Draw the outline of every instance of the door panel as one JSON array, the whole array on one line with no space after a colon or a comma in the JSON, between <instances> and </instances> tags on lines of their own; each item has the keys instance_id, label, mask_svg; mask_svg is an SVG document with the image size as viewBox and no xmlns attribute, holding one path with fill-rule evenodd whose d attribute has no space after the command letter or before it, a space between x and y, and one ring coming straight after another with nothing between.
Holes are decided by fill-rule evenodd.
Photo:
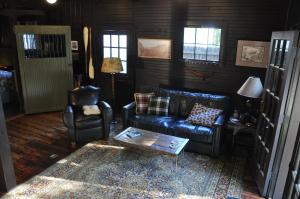
<instances>
[{"instance_id":1,"label":"door panel","mask_svg":"<svg viewBox=\"0 0 300 199\"><path fill-rule=\"evenodd\" d=\"M55 111L63 109L67 102L67 91L72 89L73 81L72 61L70 45L71 42L70 27L66 26L15 26L15 30L17 41L19 63L25 113L33 113Z\"/></svg>"},{"instance_id":2,"label":"door panel","mask_svg":"<svg viewBox=\"0 0 300 199\"><path fill-rule=\"evenodd\" d=\"M273 164L277 149L277 144L279 139L283 121L285 116L287 99L290 88L290 84L294 63L294 58L297 51L298 37L299 33L296 31L287 31L285 32L273 32L271 41L270 56L269 63L267 69L267 73L263 95L262 103L255 141L255 148L253 156L253 173L260 192L265 197L267 194L269 183L271 176Z\"/></svg>"},{"instance_id":3,"label":"door panel","mask_svg":"<svg viewBox=\"0 0 300 199\"><path fill-rule=\"evenodd\" d=\"M282 198L288 199L295 198L299 198L300 196L300 171L300 123L298 123L298 128L296 140L296 143L295 143L293 152L289 168L289 170L285 186L284 193Z\"/></svg>"},{"instance_id":4,"label":"door panel","mask_svg":"<svg viewBox=\"0 0 300 199\"><path fill-rule=\"evenodd\" d=\"M275 199L280 199L282 197L284 186L288 172L289 162L290 162L297 134L297 130L299 122L300 122L299 118L300 114L300 92L299 81L300 65L299 60L300 56L300 52L298 51L296 60L295 60L290 83L290 90L288 96L283 123L281 130L278 144L277 151L272 172L274 177L271 180L269 191L268 195Z\"/></svg>"}]
</instances>

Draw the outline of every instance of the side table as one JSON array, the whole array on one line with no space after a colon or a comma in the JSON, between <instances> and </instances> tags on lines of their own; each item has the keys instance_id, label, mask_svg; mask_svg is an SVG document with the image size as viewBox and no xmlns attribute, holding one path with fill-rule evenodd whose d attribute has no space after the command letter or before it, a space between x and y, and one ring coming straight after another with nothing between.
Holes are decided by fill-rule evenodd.
<instances>
[{"instance_id":1,"label":"side table","mask_svg":"<svg viewBox=\"0 0 300 199\"><path fill-rule=\"evenodd\" d=\"M227 130L231 132L232 132L231 143L231 150L235 149L234 148L234 146L237 140L236 139L237 135L242 134L249 134L254 137L256 130L256 126L255 124L249 125L244 124L240 122L236 119L234 117L230 117L230 118L227 123ZM254 147L248 144L249 145L245 144L242 146L250 147Z\"/></svg>"}]
</instances>

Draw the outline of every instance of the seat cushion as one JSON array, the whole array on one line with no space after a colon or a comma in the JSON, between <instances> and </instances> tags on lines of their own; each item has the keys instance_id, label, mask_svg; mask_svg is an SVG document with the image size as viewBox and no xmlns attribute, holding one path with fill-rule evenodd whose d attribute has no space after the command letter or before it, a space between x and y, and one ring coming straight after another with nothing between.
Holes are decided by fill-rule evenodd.
<instances>
[{"instance_id":1,"label":"seat cushion","mask_svg":"<svg viewBox=\"0 0 300 199\"><path fill-rule=\"evenodd\" d=\"M135 93L134 96L136 104L136 114L146 114L147 112L150 99L150 98L154 96L154 93Z\"/></svg>"},{"instance_id":2,"label":"seat cushion","mask_svg":"<svg viewBox=\"0 0 300 199\"><path fill-rule=\"evenodd\" d=\"M172 130L174 135L179 137L188 138L192 141L211 144L212 143L213 135L213 131L211 128L200 126L194 125L187 122L183 119L179 119L181 120L177 120L172 126Z\"/></svg>"},{"instance_id":3,"label":"seat cushion","mask_svg":"<svg viewBox=\"0 0 300 199\"><path fill-rule=\"evenodd\" d=\"M186 120L188 122L192 124L201 126L212 127L214 123L217 118L222 112L222 110L218 109L209 108L198 103L195 103L195 104L189 116Z\"/></svg>"},{"instance_id":4,"label":"seat cushion","mask_svg":"<svg viewBox=\"0 0 300 199\"><path fill-rule=\"evenodd\" d=\"M181 91L172 90L160 88L157 92L156 95L156 96L169 97L170 97L169 108L169 115L178 116L179 105L180 99L180 95Z\"/></svg>"},{"instance_id":5,"label":"seat cushion","mask_svg":"<svg viewBox=\"0 0 300 199\"><path fill-rule=\"evenodd\" d=\"M74 114L74 119L76 128L81 129L95 128L98 127L102 126L102 120L101 115L88 115L90 116L84 115L82 110L76 110Z\"/></svg>"},{"instance_id":6,"label":"seat cushion","mask_svg":"<svg viewBox=\"0 0 300 199\"><path fill-rule=\"evenodd\" d=\"M175 123L175 118L171 116L165 116L145 115L134 115L128 120L129 125L134 127L139 128L156 132L161 133L169 134L170 131L169 130L171 126Z\"/></svg>"},{"instance_id":7,"label":"seat cushion","mask_svg":"<svg viewBox=\"0 0 300 199\"><path fill-rule=\"evenodd\" d=\"M148 110L147 114L150 115L168 116L168 112L170 97L152 97L151 99L150 97L149 107L148 105Z\"/></svg>"}]
</instances>

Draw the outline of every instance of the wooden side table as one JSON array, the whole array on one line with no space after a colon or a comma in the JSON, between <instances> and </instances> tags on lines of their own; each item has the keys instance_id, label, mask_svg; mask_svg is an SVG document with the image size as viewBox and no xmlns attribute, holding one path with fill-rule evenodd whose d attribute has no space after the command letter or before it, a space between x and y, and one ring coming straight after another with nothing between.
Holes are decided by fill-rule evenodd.
<instances>
[{"instance_id":1,"label":"wooden side table","mask_svg":"<svg viewBox=\"0 0 300 199\"><path fill-rule=\"evenodd\" d=\"M231 132L232 132L231 143L231 150L235 149L234 148L234 146L237 140L236 139L237 135L244 134L249 134L254 137L256 130L256 125L252 124L253 125L247 125L240 122L233 117L230 117L227 124L227 130ZM244 143L242 145L251 148L249 147L253 147L253 143L247 144L248 143Z\"/></svg>"}]
</instances>

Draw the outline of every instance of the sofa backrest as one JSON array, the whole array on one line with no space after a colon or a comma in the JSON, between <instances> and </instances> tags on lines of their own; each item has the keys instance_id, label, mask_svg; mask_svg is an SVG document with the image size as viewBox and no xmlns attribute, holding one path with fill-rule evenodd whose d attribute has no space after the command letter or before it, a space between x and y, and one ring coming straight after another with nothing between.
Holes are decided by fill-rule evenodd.
<instances>
[{"instance_id":1,"label":"sofa backrest","mask_svg":"<svg viewBox=\"0 0 300 199\"><path fill-rule=\"evenodd\" d=\"M208 94L204 93L196 92L186 92L160 88L157 92L156 94L159 96L166 96L170 97L169 114L172 115L180 117L188 117L188 116L192 109L195 103L200 103L208 107L214 108L221 109L227 112L229 107L229 97L221 95Z\"/></svg>"}]
</instances>

